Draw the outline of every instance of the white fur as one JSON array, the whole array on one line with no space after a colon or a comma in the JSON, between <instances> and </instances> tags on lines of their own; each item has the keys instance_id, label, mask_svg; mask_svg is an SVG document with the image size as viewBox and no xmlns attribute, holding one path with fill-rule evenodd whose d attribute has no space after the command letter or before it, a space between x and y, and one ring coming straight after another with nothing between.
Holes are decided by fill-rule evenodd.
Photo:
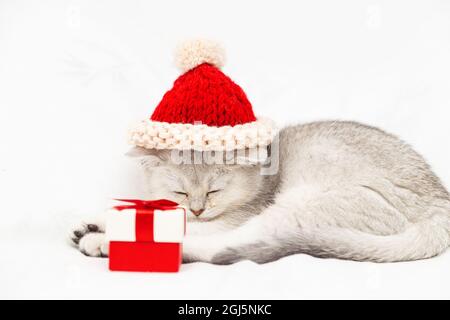
<instances>
[{"instance_id":1,"label":"white fur","mask_svg":"<svg viewBox=\"0 0 450 320\"><path fill-rule=\"evenodd\" d=\"M225 62L225 51L221 45L211 40L206 40L196 39L194 40L186 41L177 47L175 54L175 64L182 72L186 72L194 68L199 65L204 63L208 63L213 65L219 68L222 68Z\"/></svg>"}]
</instances>

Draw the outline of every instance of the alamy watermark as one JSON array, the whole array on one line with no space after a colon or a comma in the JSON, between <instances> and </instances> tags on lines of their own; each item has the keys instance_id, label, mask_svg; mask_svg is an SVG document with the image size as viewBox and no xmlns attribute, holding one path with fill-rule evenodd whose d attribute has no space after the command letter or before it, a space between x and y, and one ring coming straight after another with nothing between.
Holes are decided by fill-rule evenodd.
<instances>
[{"instance_id":1,"label":"alamy watermark","mask_svg":"<svg viewBox=\"0 0 450 320\"><path fill-rule=\"evenodd\" d=\"M260 175L274 175L278 173L279 165L279 137L276 135L270 145L264 146L259 146L252 148L245 148L228 151L205 151L185 150L173 149L170 153L170 159L173 164L180 165L241 165L260 166Z\"/></svg>"}]
</instances>

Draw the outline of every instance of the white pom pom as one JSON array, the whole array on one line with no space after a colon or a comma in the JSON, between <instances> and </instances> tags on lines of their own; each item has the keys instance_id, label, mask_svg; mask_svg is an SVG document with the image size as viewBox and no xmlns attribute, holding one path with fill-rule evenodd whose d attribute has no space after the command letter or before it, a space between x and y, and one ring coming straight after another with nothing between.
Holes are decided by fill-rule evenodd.
<instances>
[{"instance_id":1,"label":"white pom pom","mask_svg":"<svg viewBox=\"0 0 450 320\"><path fill-rule=\"evenodd\" d=\"M194 68L199 65L204 63L208 63L220 68L224 65L225 59L225 52L222 46L215 42L207 40L191 40L185 42L178 46L175 54L175 61L176 65L182 72L186 72Z\"/></svg>"}]
</instances>

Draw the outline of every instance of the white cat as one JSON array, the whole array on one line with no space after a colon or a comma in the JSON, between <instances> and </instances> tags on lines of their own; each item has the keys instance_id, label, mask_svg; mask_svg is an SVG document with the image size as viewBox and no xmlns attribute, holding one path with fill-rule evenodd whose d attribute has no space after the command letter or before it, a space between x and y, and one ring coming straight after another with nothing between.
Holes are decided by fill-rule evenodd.
<instances>
[{"instance_id":1,"label":"white cat","mask_svg":"<svg viewBox=\"0 0 450 320\"><path fill-rule=\"evenodd\" d=\"M261 175L261 164L235 165L174 165L167 151L136 149L134 155L139 157L145 177L145 188L149 199L167 198L183 204L189 208L187 234L184 244L184 262L201 261L227 265L246 258L259 263L269 262L290 254L304 253L316 256L364 261L387 262L422 259L432 257L445 251L450 242L450 196L421 156L400 140L378 129L351 122L320 122L284 128L279 134L279 169L275 175ZM107 256L108 248L104 235L104 220L100 216L97 220L85 222L71 234L72 242L88 256Z\"/></svg>"}]
</instances>

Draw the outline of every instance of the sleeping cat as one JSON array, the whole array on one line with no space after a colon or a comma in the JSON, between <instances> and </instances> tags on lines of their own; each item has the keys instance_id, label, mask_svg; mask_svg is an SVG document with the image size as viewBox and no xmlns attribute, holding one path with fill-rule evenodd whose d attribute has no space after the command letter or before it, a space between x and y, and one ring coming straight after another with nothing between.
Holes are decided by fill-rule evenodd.
<instances>
[{"instance_id":1,"label":"sleeping cat","mask_svg":"<svg viewBox=\"0 0 450 320\"><path fill-rule=\"evenodd\" d=\"M229 264L246 259L259 263L270 262L291 254L303 253L321 257L380 262L408 261L433 257L445 251L450 242L450 196L421 156L400 140L378 129L352 122L318 122L288 127L280 131L278 150L270 150L271 158L276 151L280 161L275 174L261 175L261 169L265 164L251 162L239 165L174 164L168 151L136 149L131 154L137 156L142 167L145 188L149 199L167 198L189 207L187 233L183 248L184 262L201 261L219 264ZM108 256L108 248L104 234L104 220L101 216L93 220L84 222L70 234L73 242L87 256Z\"/></svg>"}]
</instances>

